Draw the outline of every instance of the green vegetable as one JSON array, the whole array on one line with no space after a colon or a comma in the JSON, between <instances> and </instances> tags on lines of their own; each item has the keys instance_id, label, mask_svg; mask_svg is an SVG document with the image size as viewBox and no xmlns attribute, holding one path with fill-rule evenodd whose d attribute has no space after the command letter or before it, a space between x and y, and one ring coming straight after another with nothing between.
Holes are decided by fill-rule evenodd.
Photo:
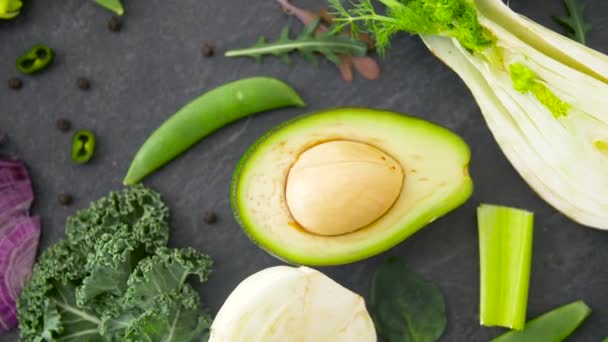
<instances>
[{"instance_id":1,"label":"green vegetable","mask_svg":"<svg viewBox=\"0 0 608 342\"><path fill-rule=\"evenodd\" d=\"M0 0L0 19L12 19L19 15L21 7L22 7L22 1L20 0Z\"/></svg>"},{"instance_id":2,"label":"green vegetable","mask_svg":"<svg viewBox=\"0 0 608 342\"><path fill-rule=\"evenodd\" d=\"M124 13L124 9L121 0L95 0L96 3L101 6L111 11L112 11L121 17Z\"/></svg>"},{"instance_id":3,"label":"green vegetable","mask_svg":"<svg viewBox=\"0 0 608 342\"><path fill-rule=\"evenodd\" d=\"M119 193L111 193L67 220L66 230L67 238L58 242L43 253L36 264L31 280L23 291L18 304L21 339L30 341L206 341L211 321L209 315L201 311L198 295L186 281L193 275L203 282L207 280L212 262L210 258L190 248L176 249L167 248L168 234L168 210L158 194L142 186L136 186Z\"/></svg>"},{"instance_id":4,"label":"green vegetable","mask_svg":"<svg viewBox=\"0 0 608 342\"><path fill-rule=\"evenodd\" d=\"M479 230L480 262L480 321L483 326L501 326L519 330L523 328L525 323L531 263L533 230L533 214L527 211L506 207L483 204L477 210Z\"/></svg>"},{"instance_id":5,"label":"green vegetable","mask_svg":"<svg viewBox=\"0 0 608 342\"><path fill-rule=\"evenodd\" d=\"M265 77L253 77L232 82L214 89L200 96L182 108L161 125L144 143L135 156L123 182L128 185L137 183L143 178L181 154L201 139L232 122L252 114L278 108L289 106L304 106L303 102L296 92L286 84L276 79Z\"/></svg>"},{"instance_id":6,"label":"green vegetable","mask_svg":"<svg viewBox=\"0 0 608 342\"><path fill-rule=\"evenodd\" d=\"M394 34L404 31L419 35L430 50L461 77L477 102L491 131L508 159L528 183L541 197L563 213L579 223L595 228L608 229L608 165L608 111L608 57L546 28L514 12L500 0L378 0L385 8L385 12L373 7L376 1L368 0L355 1L353 9L346 10L338 0L330 0L337 12L336 26L353 25L355 30L366 30L375 38L380 49L386 48ZM579 19L576 24L583 27Z\"/></svg>"},{"instance_id":7,"label":"green vegetable","mask_svg":"<svg viewBox=\"0 0 608 342\"><path fill-rule=\"evenodd\" d=\"M442 294L438 286L421 278L397 258L391 257L375 271L372 281L370 298L372 315L378 334L384 337L390 342L410 342L435 341L443 334L446 324L445 302Z\"/></svg>"},{"instance_id":8,"label":"green vegetable","mask_svg":"<svg viewBox=\"0 0 608 342\"><path fill-rule=\"evenodd\" d=\"M78 130L73 136L72 141L71 158L75 163L82 164L87 163L93 156L95 151L96 145L96 140L94 135L91 131L87 130Z\"/></svg>"},{"instance_id":9,"label":"green vegetable","mask_svg":"<svg viewBox=\"0 0 608 342\"><path fill-rule=\"evenodd\" d=\"M564 340L580 326L591 313L591 309L582 301L578 301L562 306L546 313L526 323L524 330L520 331L510 331L502 335L491 340L491 342L529 342L534 341L559 342Z\"/></svg>"},{"instance_id":10,"label":"green vegetable","mask_svg":"<svg viewBox=\"0 0 608 342\"><path fill-rule=\"evenodd\" d=\"M555 16L552 18L566 29L567 36L585 45L586 45L586 35L592 28L590 24L586 23L583 17L584 8L584 4L577 0L563 0L569 16Z\"/></svg>"},{"instance_id":11,"label":"green vegetable","mask_svg":"<svg viewBox=\"0 0 608 342\"><path fill-rule=\"evenodd\" d=\"M23 54L19 56L16 62L17 69L24 74L33 74L42 71L51 65L54 59L54 53L52 49L44 45L40 44L36 44Z\"/></svg>"},{"instance_id":12,"label":"green vegetable","mask_svg":"<svg viewBox=\"0 0 608 342\"><path fill-rule=\"evenodd\" d=\"M557 96L537 77L532 70L520 63L514 63L509 66L510 74L515 90L516 90L523 94L530 93L535 96L537 100L550 110L555 118L559 118L567 115L571 107L569 104L563 101Z\"/></svg>"},{"instance_id":13,"label":"green vegetable","mask_svg":"<svg viewBox=\"0 0 608 342\"><path fill-rule=\"evenodd\" d=\"M336 12L338 27L350 24L354 32L359 32L361 28L356 24L361 21L374 37L378 48L380 52L384 51L393 35L399 32L404 31L414 34L438 34L458 39L466 49L479 52L494 43L494 38L483 30L477 19L475 7L467 0L413 0L409 1L387 0L378 0L388 8L385 16L377 13L371 0L363 0L358 2L352 10L348 11L343 7L340 0L329 0Z\"/></svg>"},{"instance_id":14,"label":"green vegetable","mask_svg":"<svg viewBox=\"0 0 608 342\"><path fill-rule=\"evenodd\" d=\"M295 50L299 51L304 59L313 65L317 63L315 53L320 53L329 60L337 65L341 65L339 54L351 56L364 56L367 51L367 46L364 42L342 35L327 31L318 35L314 35L319 25L319 18L316 18L307 25L298 37L292 40L289 36L289 28L285 27L281 32L279 39L275 42L271 43L266 43L265 38L261 37L255 45L249 48L237 50L233 50L226 52L225 56L229 57L248 56L252 57L259 61L265 55L271 54L280 58L286 63L291 62L288 53Z\"/></svg>"}]
</instances>

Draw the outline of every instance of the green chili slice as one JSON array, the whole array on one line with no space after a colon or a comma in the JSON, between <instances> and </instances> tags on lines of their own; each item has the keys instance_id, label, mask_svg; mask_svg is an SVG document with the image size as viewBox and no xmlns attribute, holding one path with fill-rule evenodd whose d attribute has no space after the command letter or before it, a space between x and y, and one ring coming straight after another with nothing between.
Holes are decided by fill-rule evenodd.
<instances>
[{"instance_id":1,"label":"green chili slice","mask_svg":"<svg viewBox=\"0 0 608 342\"><path fill-rule=\"evenodd\" d=\"M0 19L6 19L6 20L14 18L20 14L20 10L22 6L22 1L20 0L0 0Z\"/></svg>"},{"instance_id":2,"label":"green chili slice","mask_svg":"<svg viewBox=\"0 0 608 342\"><path fill-rule=\"evenodd\" d=\"M74 162L79 164L83 164L89 161L93 156L95 151L96 145L96 140L94 135L91 131L87 130L78 130L74 135L72 141L72 150L71 157Z\"/></svg>"},{"instance_id":3,"label":"green chili slice","mask_svg":"<svg viewBox=\"0 0 608 342\"><path fill-rule=\"evenodd\" d=\"M586 319L590 315L591 309L581 300L559 307L527 322L523 330L519 331L512 330L491 340L491 342L515 342L546 341L559 342L564 340L576 330Z\"/></svg>"},{"instance_id":4,"label":"green chili slice","mask_svg":"<svg viewBox=\"0 0 608 342\"><path fill-rule=\"evenodd\" d=\"M26 52L17 58L16 66L19 71L25 74L33 74L41 71L45 69L50 66L54 59L54 53L52 49L46 46L41 44L37 44L32 47Z\"/></svg>"}]
</instances>

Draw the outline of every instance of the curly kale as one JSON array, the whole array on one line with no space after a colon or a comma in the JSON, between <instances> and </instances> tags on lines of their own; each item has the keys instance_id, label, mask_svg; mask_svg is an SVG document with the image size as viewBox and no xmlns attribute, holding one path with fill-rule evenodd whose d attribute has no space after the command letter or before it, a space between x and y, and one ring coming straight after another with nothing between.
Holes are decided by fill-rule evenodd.
<instances>
[{"instance_id":1,"label":"curly kale","mask_svg":"<svg viewBox=\"0 0 608 342\"><path fill-rule=\"evenodd\" d=\"M197 276L201 282L206 281L211 271L212 259L190 248L174 249L166 247L168 239L168 209L156 192L139 185L118 193L111 193L68 219L66 227L67 239L59 242L45 251L36 265L30 282L24 289L18 304L21 338L26 341L203 341L207 340L211 317L201 309L198 295L187 282L189 277Z\"/></svg>"}]
</instances>

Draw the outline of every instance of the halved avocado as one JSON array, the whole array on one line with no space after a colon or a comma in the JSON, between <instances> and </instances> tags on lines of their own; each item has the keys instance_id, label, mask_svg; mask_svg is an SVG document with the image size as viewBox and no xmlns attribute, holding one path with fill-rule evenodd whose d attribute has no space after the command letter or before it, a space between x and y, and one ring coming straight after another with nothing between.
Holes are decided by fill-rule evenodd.
<instances>
[{"instance_id":1,"label":"halved avocado","mask_svg":"<svg viewBox=\"0 0 608 342\"><path fill-rule=\"evenodd\" d=\"M250 147L241 160L234 175L231 194L232 207L236 219L251 239L276 257L291 263L305 265L336 265L357 261L380 253L396 245L427 224L464 203L472 193L472 182L468 173L470 151L465 142L451 131L424 120L391 112L361 108L342 108L305 115L287 122L271 130ZM332 222L337 229L332 231Z\"/></svg>"}]
</instances>

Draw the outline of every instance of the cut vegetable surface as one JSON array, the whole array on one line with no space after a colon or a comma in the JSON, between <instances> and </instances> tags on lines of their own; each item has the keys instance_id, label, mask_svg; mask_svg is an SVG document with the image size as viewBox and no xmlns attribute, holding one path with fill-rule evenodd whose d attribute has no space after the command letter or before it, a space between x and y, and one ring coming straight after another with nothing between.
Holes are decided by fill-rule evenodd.
<instances>
[{"instance_id":1,"label":"cut vegetable surface","mask_svg":"<svg viewBox=\"0 0 608 342\"><path fill-rule=\"evenodd\" d=\"M366 309L364 299L316 270L304 267L297 268L286 266L276 266L261 271L252 275L240 283L230 295L219 311L211 328L210 342L281 342L290 341L313 342L329 341L334 342L376 342L376 334L373 323Z\"/></svg>"},{"instance_id":2,"label":"cut vegetable surface","mask_svg":"<svg viewBox=\"0 0 608 342\"><path fill-rule=\"evenodd\" d=\"M156 130L144 143L135 156L123 182L127 185L135 184L143 178L181 154L203 138L230 123L242 118L256 113L289 106L304 106L304 102L293 89L286 84L276 79L265 77L253 77L232 82L214 89L202 95L189 103L173 115Z\"/></svg>"},{"instance_id":3,"label":"cut vegetable surface","mask_svg":"<svg viewBox=\"0 0 608 342\"><path fill-rule=\"evenodd\" d=\"M427 224L462 204L471 195L472 183L467 171L470 157L468 146L458 136L446 129L423 120L391 112L361 108L341 108L306 115L276 127L256 142L244 156L238 166L233 179L232 204L235 217L252 239L275 256L293 263L308 265L336 265L360 260L391 248Z\"/></svg>"},{"instance_id":4,"label":"cut vegetable surface","mask_svg":"<svg viewBox=\"0 0 608 342\"><path fill-rule=\"evenodd\" d=\"M434 284L421 278L411 270L399 259L391 257L374 272L371 288L370 302L372 309L372 314L378 334L386 338L388 342L413 342L436 341L442 335L447 323L444 297L440 289Z\"/></svg>"},{"instance_id":5,"label":"cut vegetable surface","mask_svg":"<svg viewBox=\"0 0 608 342\"><path fill-rule=\"evenodd\" d=\"M111 193L68 219L66 227L67 239L60 241L46 250L36 264L32 278L20 297L18 308L20 333L24 341L149 341L182 342L207 340L211 318L201 309L198 295L187 282L189 278L196 277L202 282L206 281L212 264L211 259L191 248L173 249L166 247L169 230L167 222L168 210L158 194L142 186L137 186L118 193Z\"/></svg>"},{"instance_id":6,"label":"cut vegetable surface","mask_svg":"<svg viewBox=\"0 0 608 342\"><path fill-rule=\"evenodd\" d=\"M40 233L40 221L38 216L30 217L29 210L34 198L31 182L26 167L22 162L14 160L0 160L0 331L9 330L17 325L17 301L25 284L30 278L35 259Z\"/></svg>"},{"instance_id":7,"label":"cut vegetable surface","mask_svg":"<svg viewBox=\"0 0 608 342\"><path fill-rule=\"evenodd\" d=\"M23 54L17 58L16 66L19 71L24 74L34 74L42 71L49 67L52 63L54 59L54 51L50 48L42 44L36 44Z\"/></svg>"},{"instance_id":8,"label":"cut vegetable surface","mask_svg":"<svg viewBox=\"0 0 608 342\"><path fill-rule=\"evenodd\" d=\"M521 330L525 324L531 263L533 231L533 213L518 209L484 204L479 207L477 212L479 229L480 266L480 324L487 326L501 326Z\"/></svg>"},{"instance_id":9,"label":"cut vegetable surface","mask_svg":"<svg viewBox=\"0 0 608 342\"><path fill-rule=\"evenodd\" d=\"M491 342L550 342L559 342L563 341L577 329L586 319L591 314L591 309L582 301L578 301L562 306L546 313L526 323L525 328L520 331L511 331L504 334L491 340Z\"/></svg>"},{"instance_id":10,"label":"cut vegetable surface","mask_svg":"<svg viewBox=\"0 0 608 342\"><path fill-rule=\"evenodd\" d=\"M608 230L608 155L605 147L608 143L608 57L547 29L515 13L499 0L456 0L452 1L432 0L377 0L387 8L384 15L375 10L371 0L358 1L353 9L347 10L336 0L331 1L339 13L338 21L343 25L353 24L373 34L380 49L385 48L396 32L404 31L421 35L428 48L459 75L471 90L495 138L509 160L531 187L544 199L564 214L585 225Z\"/></svg>"},{"instance_id":11,"label":"cut vegetable surface","mask_svg":"<svg viewBox=\"0 0 608 342\"><path fill-rule=\"evenodd\" d=\"M0 19L12 19L19 15L21 8L23 4L21 0L0 0Z\"/></svg>"}]
</instances>

